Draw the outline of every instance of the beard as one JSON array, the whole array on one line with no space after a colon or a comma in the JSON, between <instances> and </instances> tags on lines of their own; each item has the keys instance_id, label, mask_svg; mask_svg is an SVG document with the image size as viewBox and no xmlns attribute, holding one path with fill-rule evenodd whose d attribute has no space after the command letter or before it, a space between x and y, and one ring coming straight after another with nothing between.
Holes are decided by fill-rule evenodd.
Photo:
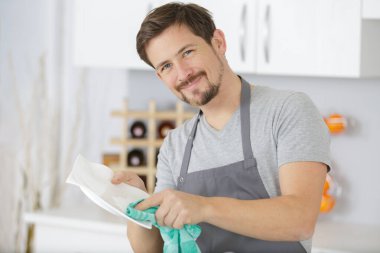
<instances>
[{"instance_id":1,"label":"beard","mask_svg":"<svg viewBox=\"0 0 380 253\"><path fill-rule=\"evenodd\" d=\"M176 89L181 95L180 99L185 102L193 106L202 106L208 103L218 94L222 79L224 70L223 62L217 56L219 62L218 69L218 74L216 82L211 82L207 76L206 71L200 71L193 75L189 76L186 80L181 82L176 88ZM198 88L193 90L191 96L185 94L182 90L184 88L194 80L203 76L206 80L206 87L203 91Z\"/></svg>"}]
</instances>

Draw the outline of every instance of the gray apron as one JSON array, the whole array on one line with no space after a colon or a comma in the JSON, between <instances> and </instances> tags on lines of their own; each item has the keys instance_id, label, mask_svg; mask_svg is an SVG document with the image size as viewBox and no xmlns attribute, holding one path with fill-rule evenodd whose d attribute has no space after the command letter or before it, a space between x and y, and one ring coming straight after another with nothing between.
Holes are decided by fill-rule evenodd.
<instances>
[{"instance_id":1,"label":"gray apron","mask_svg":"<svg viewBox=\"0 0 380 253\"><path fill-rule=\"evenodd\" d=\"M250 138L250 85L242 78L242 88L240 105L241 115L241 131L244 160L216 168L209 169L202 171L187 173L194 139L195 138L197 126L202 113L200 112L192 130L186 145L179 178L178 179L177 190L207 197L215 196L232 198L246 200L265 199L269 197L259 174L256 161L253 155ZM265 241L241 235L227 231L207 223L200 223L202 230L201 236L197 239L197 243L202 252L260 252L272 252L291 253L306 252L302 245L298 242L285 242Z\"/></svg>"}]
</instances>

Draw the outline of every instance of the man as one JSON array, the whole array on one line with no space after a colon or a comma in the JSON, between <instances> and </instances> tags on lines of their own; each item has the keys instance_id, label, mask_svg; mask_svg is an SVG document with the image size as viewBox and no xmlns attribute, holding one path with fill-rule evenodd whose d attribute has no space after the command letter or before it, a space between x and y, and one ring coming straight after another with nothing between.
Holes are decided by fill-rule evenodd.
<instances>
[{"instance_id":1,"label":"man","mask_svg":"<svg viewBox=\"0 0 380 253\"><path fill-rule=\"evenodd\" d=\"M180 228L185 224L199 224L202 228L202 233L196 241L202 252L310 252L312 236L318 215L324 181L329 164L329 139L327 130L321 117L315 107L305 94L287 91L280 91L260 86L252 86L233 72L229 66L225 54L227 45L223 32L216 28L208 11L199 6L191 4L172 3L157 8L146 17L137 36L137 49L141 58L155 69L157 75L178 98L200 109L199 114L168 134L161 148L157 168L157 182L154 194L138 205L137 209L143 210L157 205L156 219L159 225ZM157 229L148 230L128 222L128 237L135 252L161 252L162 240ZM114 174L113 183L125 182L145 190L143 182L134 173L121 172Z\"/></svg>"}]
</instances>

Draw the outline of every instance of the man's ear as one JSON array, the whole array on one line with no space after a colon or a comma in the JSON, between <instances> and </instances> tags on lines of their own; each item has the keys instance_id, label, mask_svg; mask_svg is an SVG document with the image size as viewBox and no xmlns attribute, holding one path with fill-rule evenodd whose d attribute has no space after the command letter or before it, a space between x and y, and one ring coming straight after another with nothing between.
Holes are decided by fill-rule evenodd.
<instances>
[{"instance_id":1,"label":"man's ear","mask_svg":"<svg viewBox=\"0 0 380 253\"><path fill-rule=\"evenodd\" d=\"M212 40L212 45L216 51L224 55L225 54L227 45L226 44L225 36L222 30L218 29L215 29Z\"/></svg>"}]
</instances>

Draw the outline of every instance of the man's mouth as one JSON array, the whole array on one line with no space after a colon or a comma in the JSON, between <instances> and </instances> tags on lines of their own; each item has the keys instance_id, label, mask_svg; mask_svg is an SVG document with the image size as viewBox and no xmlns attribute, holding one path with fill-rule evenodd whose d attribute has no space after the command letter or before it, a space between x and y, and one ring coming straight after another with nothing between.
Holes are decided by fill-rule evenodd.
<instances>
[{"instance_id":1,"label":"man's mouth","mask_svg":"<svg viewBox=\"0 0 380 253\"><path fill-rule=\"evenodd\" d=\"M194 87L198 84L202 77L202 76L206 74L204 72L200 72L190 77L185 81L181 82L181 84L177 87L178 91L182 90L183 89L189 89Z\"/></svg>"}]
</instances>

